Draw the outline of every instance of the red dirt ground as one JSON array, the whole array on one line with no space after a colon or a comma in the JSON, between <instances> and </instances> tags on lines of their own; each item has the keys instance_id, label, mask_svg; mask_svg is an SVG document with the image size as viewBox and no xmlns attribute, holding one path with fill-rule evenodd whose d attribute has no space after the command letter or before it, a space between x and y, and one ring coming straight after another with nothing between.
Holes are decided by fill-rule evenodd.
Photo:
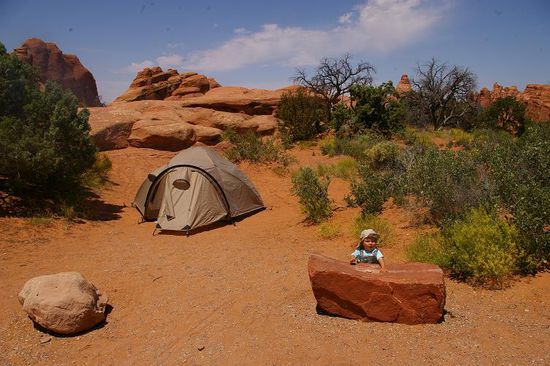
<instances>
[{"instance_id":1,"label":"red dirt ground","mask_svg":"<svg viewBox=\"0 0 550 366\"><path fill-rule=\"evenodd\" d=\"M253 365L316 364L469 364L550 365L550 273L518 281L509 289L498 291L478 289L447 279L447 314L442 324L414 326L384 323L366 323L317 314L307 272L308 254L314 251L347 261L356 241L349 229L358 211L345 207L343 200L348 185L336 179L331 183L330 193L338 208L332 221L342 226L342 234L338 239L322 240L317 227L305 225L296 198L290 194L290 177L278 175L268 166L241 165L262 196L268 209L237 223L197 233L188 237L179 235L152 235L154 223L138 224L140 216L129 204L146 173L166 162L174 154L145 149L126 149L106 153L114 163L110 178L114 184L100 193L100 202L94 206L94 219L71 225L62 220L41 225L28 219L0 218L0 365L95 365L248 364ZM78 271L108 295L113 308L103 327L75 337L54 337L35 329L18 302L17 295L25 282L32 277L62 271ZM402 209L389 206L383 215L393 226L392 246L383 249L388 263L404 261L403 250L420 230L409 225L411 215ZM331 161L314 149L292 151L302 166Z\"/></svg>"}]
</instances>

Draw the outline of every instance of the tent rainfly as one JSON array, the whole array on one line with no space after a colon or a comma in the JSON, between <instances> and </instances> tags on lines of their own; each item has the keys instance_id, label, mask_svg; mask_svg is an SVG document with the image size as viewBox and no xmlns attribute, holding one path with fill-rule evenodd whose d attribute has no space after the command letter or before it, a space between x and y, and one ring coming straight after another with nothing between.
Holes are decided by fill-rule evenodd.
<instances>
[{"instance_id":1,"label":"tent rainfly","mask_svg":"<svg viewBox=\"0 0 550 366\"><path fill-rule=\"evenodd\" d=\"M265 208L263 201L253 185L244 174L232 163L219 155L212 149L204 147L192 147L184 150L170 160L168 164L159 168L148 174L138 191L134 200L133 205L147 221L157 220L157 227L163 230L188 231L225 219L230 220Z\"/></svg>"}]
</instances>

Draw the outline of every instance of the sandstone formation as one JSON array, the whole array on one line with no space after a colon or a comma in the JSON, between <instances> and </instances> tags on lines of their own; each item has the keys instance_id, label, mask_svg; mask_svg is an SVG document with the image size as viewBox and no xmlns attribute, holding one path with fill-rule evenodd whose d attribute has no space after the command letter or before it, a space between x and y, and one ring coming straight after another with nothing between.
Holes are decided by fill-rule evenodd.
<instances>
[{"instance_id":1,"label":"sandstone formation","mask_svg":"<svg viewBox=\"0 0 550 366\"><path fill-rule=\"evenodd\" d=\"M113 103L137 101L142 100L180 100L204 95L204 94L210 90L221 86L214 79L192 72L180 74L174 69L163 70L158 67L146 68L138 73L128 89L120 96L113 101Z\"/></svg>"},{"instance_id":2,"label":"sandstone formation","mask_svg":"<svg viewBox=\"0 0 550 366\"><path fill-rule=\"evenodd\" d=\"M83 66L76 55L68 54L63 54L61 50L53 43L48 43L36 38L32 38L25 41L20 47L15 49L14 52L19 59L32 65L38 70L41 83L51 80L56 82L64 88L72 91L83 105L93 107L101 105L99 98L95 79L88 69Z\"/></svg>"},{"instance_id":3,"label":"sandstone formation","mask_svg":"<svg viewBox=\"0 0 550 366\"><path fill-rule=\"evenodd\" d=\"M476 99L479 105L485 108L489 107L496 99L507 97L513 97L520 101L524 102L526 106L526 115L531 119L535 121L543 121L550 120L550 84L528 84L523 92L519 92L516 86L503 87L497 83L495 83L492 90L483 87L476 96Z\"/></svg>"},{"instance_id":4,"label":"sandstone formation","mask_svg":"<svg viewBox=\"0 0 550 366\"><path fill-rule=\"evenodd\" d=\"M436 323L442 320L446 295L442 269L434 265L419 263L387 265L388 273L381 273L369 272L371 267L363 264L353 266L346 262L337 261L318 254L312 254L309 259L308 269L313 292L318 304L318 309L329 314L365 321L395 322L409 324Z\"/></svg>"},{"instance_id":5,"label":"sandstone formation","mask_svg":"<svg viewBox=\"0 0 550 366\"><path fill-rule=\"evenodd\" d=\"M26 282L18 297L23 309L35 323L55 333L64 334L74 334L87 330L104 321L106 317L105 310L107 297L99 292L94 285L89 282L80 274L76 272L64 272L58 274L35 277Z\"/></svg>"},{"instance_id":6,"label":"sandstone formation","mask_svg":"<svg viewBox=\"0 0 550 366\"><path fill-rule=\"evenodd\" d=\"M399 95L400 94L406 93L412 91L411 83L407 74L403 74L400 79L399 83L396 87L396 91Z\"/></svg>"},{"instance_id":7,"label":"sandstone formation","mask_svg":"<svg viewBox=\"0 0 550 366\"><path fill-rule=\"evenodd\" d=\"M128 103L114 103L104 108L89 108L90 116L89 120L92 138L100 150L107 150L124 148L128 146L152 148L162 150L178 151L197 143L214 145L220 142L223 130L230 128L243 132L249 130L255 131L262 134L272 134L276 129L278 121L273 115L249 115L242 113L233 113L198 107L183 107L181 102L175 101L166 101L146 100Z\"/></svg>"}]
</instances>

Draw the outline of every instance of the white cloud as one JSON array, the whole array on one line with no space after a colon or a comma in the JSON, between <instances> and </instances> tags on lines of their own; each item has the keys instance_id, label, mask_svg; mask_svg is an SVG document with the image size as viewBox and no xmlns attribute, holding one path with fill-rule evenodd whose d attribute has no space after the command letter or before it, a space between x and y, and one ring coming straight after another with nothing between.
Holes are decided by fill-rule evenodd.
<instances>
[{"instance_id":1,"label":"white cloud","mask_svg":"<svg viewBox=\"0 0 550 366\"><path fill-rule=\"evenodd\" d=\"M448 1L436 4L429 0L371 0L366 3L355 7L349 12L339 17L340 24L327 30L306 29L302 27L281 27L276 24L266 24L257 32L244 31L244 27L236 29L234 37L218 47L189 53L184 57L179 55L161 56L156 60L170 61L171 65L193 70L211 72L237 69L251 65L281 65L293 67L299 66L316 65L322 57L332 57L348 52L355 54L367 52L388 52L399 48L421 38L440 20L447 7Z\"/></svg>"},{"instance_id":2,"label":"white cloud","mask_svg":"<svg viewBox=\"0 0 550 366\"><path fill-rule=\"evenodd\" d=\"M133 62L122 70L123 73L135 73L147 67L151 67L155 65L154 64L151 60L146 60L138 63Z\"/></svg>"},{"instance_id":3,"label":"white cloud","mask_svg":"<svg viewBox=\"0 0 550 366\"><path fill-rule=\"evenodd\" d=\"M234 29L234 33L237 34L246 34L250 33L247 29L243 27L239 27L239 28Z\"/></svg>"},{"instance_id":4,"label":"white cloud","mask_svg":"<svg viewBox=\"0 0 550 366\"><path fill-rule=\"evenodd\" d=\"M353 14L352 12L349 12L342 15L338 18L339 22L339 23L344 24L350 24L351 22L351 18Z\"/></svg>"},{"instance_id":5,"label":"white cloud","mask_svg":"<svg viewBox=\"0 0 550 366\"><path fill-rule=\"evenodd\" d=\"M164 55L157 58L156 57L157 64L163 68L173 67L174 69L183 65L183 56L175 54L170 54L172 55Z\"/></svg>"}]
</instances>

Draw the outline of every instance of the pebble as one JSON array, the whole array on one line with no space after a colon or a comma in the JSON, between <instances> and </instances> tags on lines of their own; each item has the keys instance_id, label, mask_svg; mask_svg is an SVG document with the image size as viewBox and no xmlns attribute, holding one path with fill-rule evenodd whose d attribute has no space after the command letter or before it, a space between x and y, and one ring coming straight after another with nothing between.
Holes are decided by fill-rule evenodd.
<instances>
[{"instance_id":1,"label":"pebble","mask_svg":"<svg viewBox=\"0 0 550 366\"><path fill-rule=\"evenodd\" d=\"M51 340L51 336L41 336L39 342L40 340L40 344L45 344L50 342Z\"/></svg>"}]
</instances>

